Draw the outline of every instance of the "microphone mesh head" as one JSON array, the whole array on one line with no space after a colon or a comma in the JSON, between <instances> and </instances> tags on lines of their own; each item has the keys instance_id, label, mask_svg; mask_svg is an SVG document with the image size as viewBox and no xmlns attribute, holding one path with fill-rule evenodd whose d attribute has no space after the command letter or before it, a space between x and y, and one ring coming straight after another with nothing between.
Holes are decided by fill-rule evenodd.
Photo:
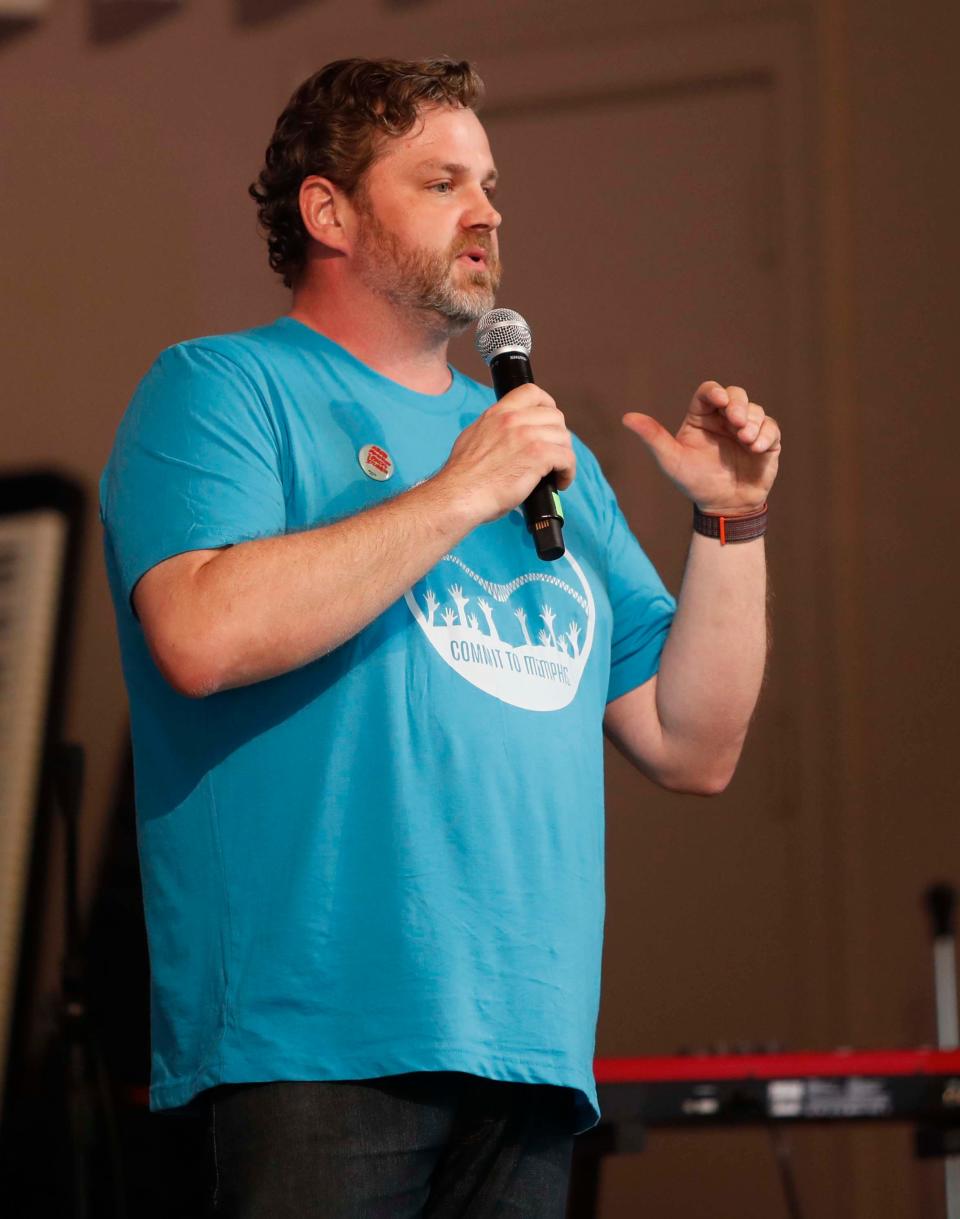
<instances>
[{"instance_id":1,"label":"microphone mesh head","mask_svg":"<svg viewBox=\"0 0 960 1219\"><path fill-rule=\"evenodd\" d=\"M478 352L488 364L498 354L509 350L522 351L529 356L532 346L532 337L528 324L520 314L512 310L499 308L487 312L478 321L475 343Z\"/></svg>"}]
</instances>

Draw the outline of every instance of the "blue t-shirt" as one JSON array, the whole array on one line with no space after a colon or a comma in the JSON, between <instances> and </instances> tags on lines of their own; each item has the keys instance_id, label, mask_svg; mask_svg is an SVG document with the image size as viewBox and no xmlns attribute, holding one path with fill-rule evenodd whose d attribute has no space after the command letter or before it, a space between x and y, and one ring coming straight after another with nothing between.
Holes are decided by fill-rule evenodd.
<instances>
[{"instance_id":1,"label":"blue t-shirt","mask_svg":"<svg viewBox=\"0 0 960 1219\"><path fill-rule=\"evenodd\" d=\"M287 317L259 329L178 344L162 353L140 385L122 422L100 485L106 556L131 710L140 852L152 979L152 1108L177 1106L219 1083L369 1078L413 1071L446 1070L574 1088L580 1130L598 1118L592 1064L598 1006L604 904L602 722L605 704L654 675L675 604L631 533L593 455L577 440L578 477L564 499L566 556L549 564L538 559L519 510L474 530L392 606L334 652L285 675L194 701L175 692L155 667L129 599L140 576L169 556L327 525L392 497L438 471L461 430L493 402L493 392L455 371L449 390L433 397L386 379L307 326ZM390 559L374 553L368 578Z\"/></svg>"}]
</instances>

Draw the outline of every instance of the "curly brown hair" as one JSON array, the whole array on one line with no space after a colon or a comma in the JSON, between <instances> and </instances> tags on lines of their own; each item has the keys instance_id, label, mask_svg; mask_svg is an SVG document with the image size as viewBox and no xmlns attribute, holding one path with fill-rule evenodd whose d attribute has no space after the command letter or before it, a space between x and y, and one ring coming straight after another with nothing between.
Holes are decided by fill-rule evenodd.
<instances>
[{"instance_id":1,"label":"curly brown hair","mask_svg":"<svg viewBox=\"0 0 960 1219\"><path fill-rule=\"evenodd\" d=\"M285 286L292 288L305 263L308 239L299 211L299 189L306 176L326 176L350 196L356 195L385 138L403 135L412 128L422 107L434 105L460 106L476 110L483 96L483 83L469 62L440 57L419 61L344 59L328 64L301 84L279 117L265 157L265 166L248 191L257 203L260 228L267 237L270 266L282 276Z\"/></svg>"}]
</instances>

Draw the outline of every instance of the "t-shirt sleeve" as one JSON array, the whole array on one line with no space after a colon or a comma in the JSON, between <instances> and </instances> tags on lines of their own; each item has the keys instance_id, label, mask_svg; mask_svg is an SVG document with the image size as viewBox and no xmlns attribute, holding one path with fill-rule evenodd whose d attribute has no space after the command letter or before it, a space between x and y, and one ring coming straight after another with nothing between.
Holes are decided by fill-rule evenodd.
<instances>
[{"instance_id":1,"label":"t-shirt sleeve","mask_svg":"<svg viewBox=\"0 0 960 1219\"><path fill-rule=\"evenodd\" d=\"M608 702L641 685L658 672L661 654L675 613L675 601L663 584L659 575L630 529L618 505L614 502L609 551L608 588L613 614L613 629L611 645L611 664L607 698Z\"/></svg>"},{"instance_id":2,"label":"t-shirt sleeve","mask_svg":"<svg viewBox=\"0 0 960 1219\"><path fill-rule=\"evenodd\" d=\"M612 611L611 661L607 697L608 702L643 684L658 672L661 653L675 613L676 603L631 530L617 502L616 497L590 450L580 449L586 460L580 459L591 481L595 480L595 494L603 507L603 517L606 527L607 589Z\"/></svg>"},{"instance_id":3,"label":"t-shirt sleeve","mask_svg":"<svg viewBox=\"0 0 960 1219\"><path fill-rule=\"evenodd\" d=\"M264 400L253 379L236 362L216 351L186 343L163 352L141 382L119 428L114 448L101 482L101 516L127 604L138 579L157 563L185 551L215 548L285 532L286 518L279 442Z\"/></svg>"}]
</instances>

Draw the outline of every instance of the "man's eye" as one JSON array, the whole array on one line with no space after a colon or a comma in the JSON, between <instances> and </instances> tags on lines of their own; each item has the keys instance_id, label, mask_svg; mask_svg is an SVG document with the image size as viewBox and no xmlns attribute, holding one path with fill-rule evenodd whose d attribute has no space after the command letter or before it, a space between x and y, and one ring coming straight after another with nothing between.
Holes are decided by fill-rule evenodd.
<instances>
[{"instance_id":1,"label":"man's eye","mask_svg":"<svg viewBox=\"0 0 960 1219\"><path fill-rule=\"evenodd\" d=\"M448 181L437 183L432 185L431 189L441 193L448 193L452 188L452 183Z\"/></svg>"}]
</instances>

